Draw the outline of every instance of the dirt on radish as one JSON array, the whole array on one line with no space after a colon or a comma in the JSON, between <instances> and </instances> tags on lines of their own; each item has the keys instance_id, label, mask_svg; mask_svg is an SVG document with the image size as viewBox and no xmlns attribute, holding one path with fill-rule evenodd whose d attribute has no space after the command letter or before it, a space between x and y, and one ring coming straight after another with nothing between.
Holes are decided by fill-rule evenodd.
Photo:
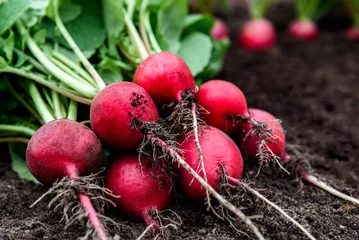
<instances>
[{"instance_id":1,"label":"dirt on radish","mask_svg":"<svg viewBox=\"0 0 359 240\"><path fill-rule=\"evenodd\" d=\"M359 126L357 118L359 112L357 91L359 91L359 69L355 63L359 61L359 45L353 42L343 41L344 28L350 26L350 21L342 18L337 12L319 22L321 33L316 42L309 45L305 43L296 43L285 35L285 26L294 17L292 7L281 4L273 8L268 16L278 28L278 44L272 51L255 53L243 51L235 46L229 51L223 73L218 77L236 83L247 96L248 106L264 109L283 120L283 126L287 131L287 142L302 145L301 151L309 153L313 170L333 186L346 193L358 197L359 167L357 160L359 156ZM269 168L263 168L260 175L256 177L258 166L249 163L245 165L245 172L254 182L257 189L266 189L260 192L297 216L301 216L296 219L306 226L310 225L310 229L318 239L357 239L359 235L359 208L338 199L308 184L300 185L300 181L289 181L285 174L276 177ZM30 205L48 189L48 188L20 180L12 170L5 147L1 145L0 176L0 239L75 239L82 236L85 229L79 225L75 225L63 232L63 224L57 224L63 215L44 210L48 201L43 201L30 210ZM183 223L180 229L172 232L171 239L252 239L242 235L238 235L228 223L220 220L210 213L206 213L205 206L179 198L169 207L182 217ZM244 210L247 215L262 215L265 217L254 220L267 239L306 239L298 229L284 221L273 211L257 200L255 207ZM133 222L118 216L113 213L108 213L118 222L125 224L118 233L122 239L136 239L146 227L142 221ZM245 20L245 8L235 9L235 15L226 21L234 37L235 31ZM247 228L242 224L236 224L239 229L248 233ZM334 21L336 26L330 26Z\"/></svg>"}]
</instances>

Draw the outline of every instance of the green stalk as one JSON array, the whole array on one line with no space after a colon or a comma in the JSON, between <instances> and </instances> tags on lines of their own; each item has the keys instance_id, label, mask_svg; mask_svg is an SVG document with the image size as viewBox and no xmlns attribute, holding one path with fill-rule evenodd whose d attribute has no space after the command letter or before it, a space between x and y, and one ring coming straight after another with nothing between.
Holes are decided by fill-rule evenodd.
<instances>
[{"instance_id":1,"label":"green stalk","mask_svg":"<svg viewBox=\"0 0 359 240\"><path fill-rule=\"evenodd\" d=\"M50 107L48 108L51 113L51 115L55 116L54 113L54 105L52 99L49 94L48 95L47 89L42 86L40 86L40 88L44 97L46 97L42 99L46 100L47 104Z\"/></svg>"},{"instance_id":2,"label":"green stalk","mask_svg":"<svg viewBox=\"0 0 359 240\"><path fill-rule=\"evenodd\" d=\"M162 50L158 43L153 31L150 21L150 13L148 12L146 12L145 17L145 28L146 28L148 33L149 39L153 48L155 52L162 52Z\"/></svg>"},{"instance_id":3,"label":"green stalk","mask_svg":"<svg viewBox=\"0 0 359 240\"><path fill-rule=\"evenodd\" d=\"M57 78L78 92L91 99L97 94L98 90L88 85L74 80L71 75L64 72L49 60L36 43L31 37L26 30L22 23L18 20L15 24L20 32L24 37L27 45L31 52L44 67Z\"/></svg>"},{"instance_id":4,"label":"green stalk","mask_svg":"<svg viewBox=\"0 0 359 240\"><path fill-rule=\"evenodd\" d=\"M66 65L70 68L77 72L77 73L89 82L92 82L92 77L82 68L70 59L64 55L57 51L53 51L52 53L54 57Z\"/></svg>"},{"instance_id":5,"label":"green stalk","mask_svg":"<svg viewBox=\"0 0 359 240\"><path fill-rule=\"evenodd\" d=\"M72 100L70 100L70 104L68 109L68 113L67 117L68 119L76 121L77 117L77 102Z\"/></svg>"},{"instance_id":6,"label":"green stalk","mask_svg":"<svg viewBox=\"0 0 359 240\"><path fill-rule=\"evenodd\" d=\"M124 17L125 23L128 29L131 40L133 40L133 43L136 47L142 60L145 60L149 55L144 45L138 32L137 31L135 26L131 19L126 11L124 11Z\"/></svg>"},{"instance_id":7,"label":"green stalk","mask_svg":"<svg viewBox=\"0 0 359 240\"><path fill-rule=\"evenodd\" d=\"M46 69L35 59L33 57L26 54L20 50L19 49L15 49L15 52L23 54L27 57L30 63L38 70L48 75L51 74L46 70L48 69Z\"/></svg>"},{"instance_id":8,"label":"green stalk","mask_svg":"<svg viewBox=\"0 0 359 240\"><path fill-rule=\"evenodd\" d=\"M49 109L48 108L36 86L33 82L30 82L29 85L29 92L36 107L38 112L45 123L47 123L53 120L55 120L55 117L51 114Z\"/></svg>"},{"instance_id":9,"label":"green stalk","mask_svg":"<svg viewBox=\"0 0 359 240\"><path fill-rule=\"evenodd\" d=\"M96 87L98 87L93 85L93 82L90 82L83 78L81 76L77 74L67 66L55 58L51 56L49 59L51 61L58 67L65 72L70 75L75 79L80 82L85 83L85 84L89 83L93 86Z\"/></svg>"},{"instance_id":10,"label":"green stalk","mask_svg":"<svg viewBox=\"0 0 359 240\"><path fill-rule=\"evenodd\" d=\"M28 127L15 125L1 124L0 125L0 131L4 131L16 133L18 134L22 134L26 136L31 137L36 131Z\"/></svg>"},{"instance_id":11,"label":"green stalk","mask_svg":"<svg viewBox=\"0 0 359 240\"><path fill-rule=\"evenodd\" d=\"M19 103L27 110L28 110L33 117L42 124L43 124L43 122L41 118L36 111L36 110L31 107L16 91L10 83L8 83L9 90L10 92Z\"/></svg>"},{"instance_id":12,"label":"green stalk","mask_svg":"<svg viewBox=\"0 0 359 240\"><path fill-rule=\"evenodd\" d=\"M17 142L15 143L20 143L29 144L27 143L31 140L29 138L17 137L9 137L5 138L0 138L0 143L8 143L12 142L14 143Z\"/></svg>"},{"instance_id":13,"label":"green stalk","mask_svg":"<svg viewBox=\"0 0 359 240\"><path fill-rule=\"evenodd\" d=\"M51 90L51 95L54 107L54 111L55 117L57 119L65 118L64 117L62 114L62 107L60 101L60 99L58 93L53 90Z\"/></svg>"},{"instance_id":14,"label":"green stalk","mask_svg":"<svg viewBox=\"0 0 359 240\"><path fill-rule=\"evenodd\" d=\"M69 98L87 105L90 105L92 101L90 99L79 96L65 89L61 88L42 78L32 73L28 73L23 70L8 66L0 70L0 73L3 72L15 74L26 78L34 81L51 89Z\"/></svg>"},{"instance_id":15,"label":"green stalk","mask_svg":"<svg viewBox=\"0 0 359 240\"><path fill-rule=\"evenodd\" d=\"M138 0L130 0L129 3L129 5L127 7L127 11L130 19L132 20L134 11L135 9L136 1Z\"/></svg>"},{"instance_id":16,"label":"green stalk","mask_svg":"<svg viewBox=\"0 0 359 240\"><path fill-rule=\"evenodd\" d=\"M140 22L140 32L143 42L148 53L151 54L151 48L146 31L145 26L145 16L146 10L149 0L143 0L142 4L141 4L139 20Z\"/></svg>"},{"instance_id":17,"label":"green stalk","mask_svg":"<svg viewBox=\"0 0 359 240\"><path fill-rule=\"evenodd\" d=\"M101 77L97 72L92 65L84 55L71 36L67 30L60 17L58 9L58 0L54 0L53 4L54 18L54 19L59 30L70 46L71 48L79 58L84 66L86 68L93 78L98 86L100 90L106 87L106 85Z\"/></svg>"}]
</instances>

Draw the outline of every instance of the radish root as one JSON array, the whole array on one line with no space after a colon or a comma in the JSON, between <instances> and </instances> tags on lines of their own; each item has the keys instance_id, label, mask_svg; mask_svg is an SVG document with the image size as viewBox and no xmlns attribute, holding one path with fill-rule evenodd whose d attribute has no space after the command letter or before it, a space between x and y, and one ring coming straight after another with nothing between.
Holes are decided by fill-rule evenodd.
<instances>
[{"instance_id":1,"label":"radish root","mask_svg":"<svg viewBox=\"0 0 359 240\"><path fill-rule=\"evenodd\" d=\"M293 155L287 157L291 160L288 161L288 165L292 166L294 162L295 166L294 167L295 174L296 173L302 177L303 179L319 188L337 197L350 202L356 205L359 205L359 199L350 196L341 192L330 186L326 183L315 176L309 173L309 172L311 168L309 162L310 162L308 158L305 153L303 154L299 151L297 146L289 144L287 146L289 150L293 153Z\"/></svg>"},{"instance_id":2,"label":"radish root","mask_svg":"<svg viewBox=\"0 0 359 240\"><path fill-rule=\"evenodd\" d=\"M110 204L114 205L114 203L105 196L119 197L113 195L111 191L100 186L102 179L98 176L103 170L98 173L82 177L78 177L76 171L73 174L69 173L70 177L65 177L59 181L54 183L52 187L31 205L30 209L46 197L51 194L55 195L48 204L48 208L53 208L55 211L62 210L63 216L61 220L65 222L65 229L72 225L74 222L81 221L85 218L89 219L86 224L88 229L84 237L92 236L93 238L97 237L102 240L107 240L106 232L109 232L102 225L99 219L103 220L106 224L110 224L117 227L121 226L103 215L106 205Z\"/></svg>"},{"instance_id":3,"label":"radish root","mask_svg":"<svg viewBox=\"0 0 359 240\"><path fill-rule=\"evenodd\" d=\"M309 233L309 231L304 228L301 224L291 217L281 208L269 200L257 191L244 182L234 178L227 176L229 183L243 187L243 188L262 200L263 201L275 209L285 218L291 222L301 230L309 239L313 240L317 239Z\"/></svg>"}]
</instances>

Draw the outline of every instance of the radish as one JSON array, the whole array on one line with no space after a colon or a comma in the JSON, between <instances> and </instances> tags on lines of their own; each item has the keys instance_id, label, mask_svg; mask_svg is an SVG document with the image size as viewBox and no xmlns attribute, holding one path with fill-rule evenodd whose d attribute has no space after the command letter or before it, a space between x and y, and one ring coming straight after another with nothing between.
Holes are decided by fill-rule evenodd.
<instances>
[{"instance_id":1,"label":"radish","mask_svg":"<svg viewBox=\"0 0 359 240\"><path fill-rule=\"evenodd\" d=\"M240 144L242 152L245 156L251 159L257 159L262 165L273 159L282 160L286 158L285 151L285 136L284 131L279 120L269 113L265 111L258 109L249 109L249 116L252 122L253 123L244 123L243 126L242 141Z\"/></svg>"},{"instance_id":2,"label":"radish","mask_svg":"<svg viewBox=\"0 0 359 240\"><path fill-rule=\"evenodd\" d=\"M265 19L254 19L245 23L238 35L238 41L239 45L245 49L250 50L266 50L271 48L275 45L276 41L276 33L272 23Z\"/></svg>"},{"instance_id":3,"label":"radish","mask_svg":"<svg viewBox=\"0 0 359 240\"><path fill-rule=\"evenodd\" d=\"M349 28L345 33L345 35L346 39L350 40L357 41L359 40L359 27L351 27L353 28Z\"/></svg>"},{"instance_id":4,"label":"radish","mask_svg":"<svg viewBox=\"0 0 359 240\"><path fill-rule=\"evenodd\" d=\"M102 147L100 141L92 130L75 121L64 119L58 119L47 123L36 131L29 141L26 152L26 161L29 169L36 179L45 184L52 184L61 179L68 177L71 179L79 179L79 176L84 176L98 172L101 166L103 155ZM84 193L78 193L78 197L100 239L103 240L107 239L104 229L101 225L96 212L89 197ZM64 191L60 194L64 196Z\"/></svg>"},{"instance_id":5,"label":"radish","mask_svg":"<svg viewBox=\"0 0 359 240\"><path fill-rule=\"evenodd\" d=\"M218 18L216 18L215 21L215 23L212 29L211 30L211 35L214 39L219 40L221 40L225 38L229 38L229 33L228 28L224 21Z\"/></svg>"},{"instance_id":6,"label":"radish","mask_svg":"<svg viewBox=\"0 0 359 240\"><path fill-rule=\"evenodd\" d=\"M271 114L262 110L256 109L249 109L250 116L252 120L263 124L262 129L266 130L260 134L249 127L245 127L244 133L242 136L242 142L243 152L247 153L247 156L260 162L274 160L280 165L280 167L286 171L281 165L282 164L290 165L291 156L285 154L285 144L286 146L284 131L279 121ZM294 163L294 174L298 173L300 175L308 182L328 192L333 195L359 205L359 200L342 193L333 188L306 171L303 166L298 165L298 163ZM294 152L296 157L303 158L302 154L289 144ZM310 162L306 159L307 162ZM262 150L260 150L262 146Z\"/></svg>"},{"instance_id":7,"label":"radish","mask_svg":"<svg viewBox=\"0 0 359 240\"><path fill-rule=\"evenodd\" d=\"M283 210L245 183L239 180L241 178L243 171L243 161L241 153L235 143L223 132L216 128L208 126L201 126L199 129L200 137L199 141L200 141L203 153L198 153L193 134L189 133L187 138L179 143L179 148L187 164L193 169L197 169L198 174L205 179L207 179L209 185L216 190L218 190L221 184L221 180L226 179L231 184L241 186L273 207L278 211L286 218L292 222L306 234L311 239L315 239L305 228L292 218ZM186 168L180 166L177 170L179 183L185 195L190 198L197 201L204 201L207 197L207 204L210 206L208 190L208 188L204 188L202 184L197 180L193 179L193 175L188 172ZM201 168L200 164L204 164L204 168Z\"/></svg>"},{"instance_id":8,"label":"radish","mask_svg":"<svg viewBox=\"0 0 359 240\"><path fill-rule=\"evenodd\" d=\"M181 58L170 52L162 52L151 55L140 64L135 73L133 81L145 89L156 104L170 103L181 100L181 95L189 90L195 91L195 81L189 68Z\"/></svg>"},{"instance_id":9,"label":"radish","mask_svg":"<svg viewBox=\"0 0 359 240\"><path fill-rule=\"evenodd\" d=\"M317 21L331 10L336 4L336 0L295 0L295 7L296 11L297 19L290 24L287 31L288 36L308 42L314 41L319 35L319 31L316 22Z\"/></svg>"},{"instance_id":10,"label":"radish","mask_svg":"<svg viewBox=\"0 0 359 240\"><path fill-rule=\"evenodd\" d=\"M209 125L215 127L221 130L230 135L235 133L239 131L242 127L242 118L246 115L247 111L247 104L246 99L244 95L240 89L235 85L229 82L221 80L211 80L201 85L198 91L197 96L198 103L208 112L203 114L202 113L201 118Z\"/></svg>"},{"instance_id":11,"label":"radish","mask_svg":"<svg viewBox=\"0 0 359 240\"><path fill-rule=\"evenodd\" d=\"M209 126L200 126L199 129L200 137L199 141L203 150L202 157L196 150L197 146L196 146L193 134L189 134L189 137L179 143L178 147L183 153L183 157L188 164L194 169L198 169L200 164L198 159L203 158L204 170L200 169L198 174L202 177L207 176L208 182L215 190L218 190L219 183L221 176L222 168L225 169L227 175L236 178L241 178L243 171L243 161L241 153L235 143L223 132L216 128ZM196 180L193 181L193 177L187 170L181 167L176 170L178 170L179 183L185 195L191 199L198 201L203 201L207 195L204 187Z\"/></svg>"},{"instance_id":12,"label":"radish","mask_svg":"<svg viewBox=\"0 0 359 240\"><path fill-rule=\"evenodd\" d=\"M105 180L105 186L112 191L114 195L120 196L120 198L111 198L116 205L116 209L122 214L134 219L143 219L146 223L149 226L153 225L154 233L157 234L158 226L159 223L153 220L152 215L168 207L172 199L173 195L174 189L171 183L173 179L169 179L167 175L154 168L153 163L147 159L141 159L139 163L138 155L127 155L118 158L110 165L106 173Z\"/></svg>"},{"instance_id":13,"label":"radish","mask_svg":"<svg viewBox=\"0 0 359 240\"><path fill-rule=\"evenodd\" d=\"M90 113L90 117L91 125L93 130L104 144L108 147L119 152L133 150L137 149L141 143L144 137L141 131L142 122L149 122L156 121L159 117L157 109L153 101L147 92L137 84L129 82L118 82L109 85L98 93L91 104Z\"/></svg>"},{"instance_id":14,"label":"radish","mask_svg":"<svg viewBox=\"0 0 359 240\"><path fill-rule=\"evenodd\" d=\"M270 21L265 18L266 13L271 5L277 1L275 0L248 0L247 3L248 11L251 17L251 19L244 24L242 28L238 33L238 42L239 46L245 49L250 50L266 50L271 48L275 45L276 41L276 32L274 27Z\"/></svg>"},{"instance_id":15,"label":"radish","mask_svg":"<svg viewBox=\"0 0 359 240\"><path fill-rule=\"evenodd\" d=\"M295 21L289 26L288 31L288 35L291 37L301 39L307 41L312 41L316 39L319 33L319 31L316 24L313 21L305 19L307 20L299 20Z\"/></svg>"},{"instance_id":16,"label":"radish","mask_svg":"<svg viewBox=\"0 0 359 240\"><path fill-rule=\"evenodd\" d=\"M355 40L353 41L359 40L359 2L356 0L343 0L340 2L342 2L352 20L353 26L346 31L345 33L345 37L349 40Z\"/></svg>"}]
</instances>

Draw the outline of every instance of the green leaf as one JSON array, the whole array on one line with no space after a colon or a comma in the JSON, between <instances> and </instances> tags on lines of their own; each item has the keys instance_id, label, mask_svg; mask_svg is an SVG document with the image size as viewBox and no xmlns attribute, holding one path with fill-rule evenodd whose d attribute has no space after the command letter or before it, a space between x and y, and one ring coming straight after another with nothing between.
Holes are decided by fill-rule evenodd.
<instances>
[{"instance_id":1,"label":"green leaf","mask_svg":"<svg viewBox=\"0 0 359 240\"><path fill-rule=\"evenodd\" d=\"M106 36L105 30L102 18L102 10L100 2L96 0L88 0L84 1L80 0L73 0L74 4L80 5L82 9L80 16L76 18L76 19L65 24L68 31L74 40L81 50L94 50L101 46L105 40ZM48 34L49 38L66 46L68 46L67 42L63 37L58 35L55 30L56 26L54 22L46 18L42 23L42 27L46 29Z\"/></svg>"},{"instance_id":2,"label":"green leaf","mask_svg":"<svg viewBox=\"0 0 359 240\"><path fill-rule=\"evenodd\" d=\"M223 66L224 58L230 45L230 41L227 39L223 39L219 41L215 40L213 42L213 49L211 58L208 65L205 68L202 73L199 74L198 77L205 81L206 81L215 77L221 70Z\"/></svg>"},{"instance_id":3,"label":"green leaf","mask_svg":"<svg viewBox=\"0 0 359 240\"><path fill-rule=\"evenodd\" d=\"M41 45L45 43L46 39L47 33L45 29L41 29L41 30L34 34L33 38L35 42L39 45Z\"/></svg>"},{"instance_id":4,"label":"green leaf","mask_svg":"<svg viewBox=\"0 0 359 240\"><path fill-rule=\"evenodd\" d=\"M30 172L26 164L26 146L25 144L17 143L9 143L8 147L10 156L12 163L12 169L17 173L20 178L34 183L39 184L39 182Z\"/></svg>"},{"instance_id":5,"label":"green leaf","mask_svg":"<svg viewBox=\"0 0 359 240\"><path fill-rule=\"evenodd\" d=\"M3 50L5 53L5 55L8 60L8 62L12 62L14 50L15 44L14 38L14 34L11 30L9 35L5 40L4 38L3 45Z\"/></svg>"},{"instance_id":6,"label":"green leaf","mask_svg":"<svg viewBox=\"0 0 359 240\"><path fill-rule=\"evenodd\" d=\"M100 75L103 79L107 86L108 85L112 83L120 81L123 81L123 77L121 73L121 69L116 65L116 61L108 57L103 57L101 62L98 64L97 69Z\"/></svg>"},{"instance_id":7,"label":"green leaf","mask_svg":"<svg viewBox=\"0 0 359 240\"><path fill-rule=\"evenodd\" d=\"M202 32L208 35L210 34L212 28L213 28L215 20L211 15L207 14L191 14L187 16L185 20L185 26L184 26L186 33L195 32Z\"/></svg>"},{"instance_id":8,"label":"green leaf","mask_svg":"<svg viewBox=\"0 0 359 240\"><path fill-rule=\"evenodd\" d=\"M123 29L125 24L124 23L123 5L123 1L121 0L102 0L103 10L104 19L106 31L108 36L111 37L118 38L120 33Z\"/></svg>"},{"instance_id":9,"label":"green leaf","mask_svg":"<svg viewBox=\"0 0 359 240\"><path fill-rule=\"evenodd\" d=\"M0 7L0 34L1 34L6 30L10 28L13 24L29 7L31 3L31 0L13 0L3 3Z\"/></svg>"},{"instance_id":10,"label":"green leaf","mask_svg":"<svg viewBox=\"0 0 359 240\"><path fill-rule=\"evenodd\" d=\"M209 36L202 33L192 33L184 38L182 42L181 41L181 46L179 51L179 55L187 64L191 70L193 76L195 76L202 72L209 62L211 57L212 49L212 44L211 39Z\"/></svg>"},{"instance_id":11,"label":"green leaf","mask_svg":"<svg viewBox=\"0 0 359 240\"><path fill-rule=\"evenodd\" d=\"M8 0L0 0L0 6L6 3Z\"/></svg>"},{"instance_id":12,"label":"green leaf","mask_svg":"<svg viewBox=\"0 0 359 240\"><path fill-rule=\"evenodd\" d=\"M22 22L29 28L34 26L41 22L41 21L46 14L46 9L49 4L50 0L32 0L30 5L23 15L21 17Z\"/></svg>"},{"instance_id":13,"label":"green leaf","mask_svg":"<svg viewBox=\"0 0 359 240\"><path fill-rule=\"evenodd\" d=\"M82 7L80 5L72 3L72 0L62 0L57 2L59 2L59 4L58 9L60 17L63 23L69 22L75 19L80 15L82 11ZM54 14L53 9L54 0L51 0L49 5L46 10L46 16L52 19L54 18Z\"/></svg>"},{"instance_id":14,"label":"green leaf","mask_svg":"<svg viewBox=\"0 0 359 240\"><path fill-rule=\"evenodd\" d=\"M184 19L186 18L188 11L188 6L186 0L166 0L161 6L157 14L157 27L156 31L162 50L166 51L177 52L179 45L179 39L183 29L184 23Z\"/></svg>"}]
</instances>

